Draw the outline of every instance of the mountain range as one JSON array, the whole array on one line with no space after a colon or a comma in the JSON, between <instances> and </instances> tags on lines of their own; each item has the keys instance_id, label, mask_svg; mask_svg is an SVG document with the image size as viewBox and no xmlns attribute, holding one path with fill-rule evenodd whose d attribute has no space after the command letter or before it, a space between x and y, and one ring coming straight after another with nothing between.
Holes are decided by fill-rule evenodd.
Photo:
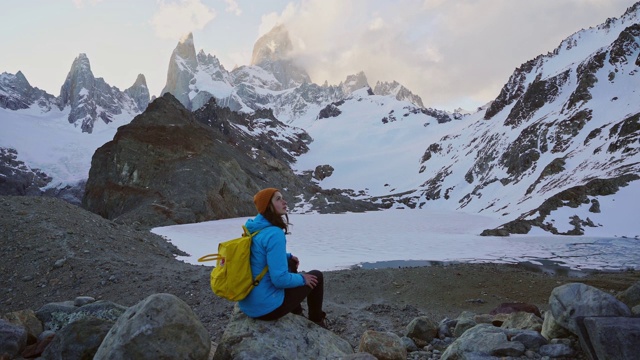
<instances>
[{"instance_id":1,"label":"mountain range","mask_svg":"<svg viewBox=\"0 0 640 360\"><path fill-rule=\"evenodd\" d=\"M371 87L363 71L349 76L338 85L316 84L290 54L292 47L286 27L278 26L255 42L251 64L227 71L215 56L196 51L191 33L180 41L171 55L163 94L169 93L188 111L195 112L214 105L240 115L226 124L223 133L238 139L240 129L251 135L256 113L268 110L278 124L271 136L278 139L279 133L297 132L296 142L308 137L307 149L293 153L284 163L311 187L337 193L384 208L436 208L481 213L505 220L501 227L486 230L484 235L505 235L517 233L590 234L597 230L617 234L598 220L605 215L632 221L633 214L615 204L616 197L639 193L640 104L638 71L640 64L640 3L636 3L619 18L609 18L601 25L576 32L551 51L522 64L513 72L496 98L476 110L450 112L425 107L422 99L397 82L379 82ZM93 152L114 137L119 128L144 112L151 100L143 75L139 75L131 87L122 91L93 76L87 56L81 53L75 60L57 98L29 84L23 74L0 74L0 191L4 194L21 195L46 193L79 203L87 180ZM319 203L300 202L294 212L323 211ZM281 138L278 146L291 147L293 143ZM47 138L46 144L33 139L41 133ZM207 118L195 117L205 124Z\"/></svg>"}]
</instances>

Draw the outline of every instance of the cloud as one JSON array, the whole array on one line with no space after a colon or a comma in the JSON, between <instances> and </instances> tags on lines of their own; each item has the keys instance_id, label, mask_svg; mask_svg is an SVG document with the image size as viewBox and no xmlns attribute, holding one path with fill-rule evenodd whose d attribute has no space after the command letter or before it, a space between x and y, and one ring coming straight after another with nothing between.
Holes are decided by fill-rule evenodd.
<instances>
[{"instance_id":1,"label":"cloud","mask_svg":"<svg viewBox=\"0 0 640 360\"><path fill-rule=\"evenodd\" d=\"M159 2L159 8L153 16L151 22L157 37L164 39L178 39L190 32L202 29L217 16L215 10L208 7L199 0L181 0L176 2L167 2L163 1Z\"/></svg>"},{"instance_id":2,"label":"cloud","mask_svg":"<svg viewBox=\"0 0 640 360\"><path fill-rule=\"evenodd\" d=\"M84 7L86 3L89 3L91 5L95 5L103 1L104 0L72 0L74 4L77 8L82 8Z\"/></svg>"},{"instance_id":3,"label":"cloud","mask_svg":"<svg viewBox=\"0 0 640 360\"><path fill-rule=\"evenodd\" d=\"M225 0L225 2L227 5L227 6L225 10L230 13L234 13L235 15L239 16L242 14L242 10L239 6L236 0Z\"/></svg>"},{"instance_id":4,"label":"cloud","mask_svg":"<svg viewBox=\"0 0 640 360\"><path fill-rule=\"evenodd\" d=\"M538 55L554 50L563 39L584 27L593 26L606 21L606 14L621 15L632 2L628 0L540 0L529 2L508 0L462 1L428 0L399 0L392 2L381 0L309 0L290 4L281 12L263 15L259 31L261 36L277 24L285 24L297 51L296 58L306 68L314 82L337 84L351 74L363 70L372 86L378 81L398 81L422 97L426 106L457 107L456 98L480 105L495 98L515 68Z\"/></svg>"}]
</instances>

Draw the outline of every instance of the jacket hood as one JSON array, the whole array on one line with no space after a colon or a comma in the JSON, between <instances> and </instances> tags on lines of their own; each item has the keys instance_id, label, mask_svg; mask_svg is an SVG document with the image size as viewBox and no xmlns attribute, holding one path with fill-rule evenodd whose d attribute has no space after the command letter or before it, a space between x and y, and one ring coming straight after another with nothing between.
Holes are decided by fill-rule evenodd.
<instances>
[{"instance_id":1,"label":"jacket hood","mask_svg":"<svg viewBox=\"0 0 640 360\"><path fill-rule=\"evenodd\" d=\"M267 227L273 226L263 215L259 214L254 218L252 219L248 219L245 224L245 225L250 233L255 233L253 232L259 231Z\"/></svg>"}]
</instances>

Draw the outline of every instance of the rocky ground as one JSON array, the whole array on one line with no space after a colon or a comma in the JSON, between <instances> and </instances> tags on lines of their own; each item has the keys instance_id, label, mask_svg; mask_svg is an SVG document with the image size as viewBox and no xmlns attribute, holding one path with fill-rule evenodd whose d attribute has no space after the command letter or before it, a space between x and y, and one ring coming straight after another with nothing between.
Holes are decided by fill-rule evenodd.
<instances>
[{"instance_id":1,"label":"rocky ground","mask_svg":"<svg viewBox=\"0 0 640 360\"><path fill-rule=\"evenodd\" d=\"M145 230L112 222L63 201L51 198L1 196L0 204L0 314L28 308L35 310L47 303L74 299L78 296L88 296L130 306L154 293L167 292L180 297L190 306L209 331L214 342L220 340L234 304L215 297L209 287L209 267L190 265L173 259L178 250L162 238ZM582 282L614 294L640 280L640 271L580 273L552 273L538 268L521 265L474 264L454 264L422 267L341 270L325 273L325 307L333 330L356 347L362 333L368 329L391 331L402 335L404 327L416 316L427 315L438 321L446 317L453 318L465 310L485 314L502 302L528 302L546 310L549 296L553 288L569 282Z\"/></svg>"}]
</instances>

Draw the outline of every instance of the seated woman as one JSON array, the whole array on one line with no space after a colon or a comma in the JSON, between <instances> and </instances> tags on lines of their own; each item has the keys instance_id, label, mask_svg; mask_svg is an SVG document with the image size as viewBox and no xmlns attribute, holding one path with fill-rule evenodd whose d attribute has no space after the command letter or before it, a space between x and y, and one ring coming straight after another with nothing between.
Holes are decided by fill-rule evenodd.
<instances>
[{"instance_id":1,"label":"seated woman","mask_svg":"<svg viewBox=\"0 0 640 360\"><path fill-rule=\"evenodd\" d=\"M249 219L245 225L251 233L259 231L253 238L250 261L252 273L254 279L268 265L267 273L247 297L239 302L240 310L250 317L262 320L275 320L291 312L302 316L301 302L306 298L308 307L308 319L327 329L326 316L322 309L323 301L323 273L317 270L313 270L302 274L297 273L298 258L286 252L286 238L284 234L288 234L288 226L287 203L278 189L272 188L260 190L254 197L254 202L259 214L253 219Z\"/></svg>"}]
</instances>

